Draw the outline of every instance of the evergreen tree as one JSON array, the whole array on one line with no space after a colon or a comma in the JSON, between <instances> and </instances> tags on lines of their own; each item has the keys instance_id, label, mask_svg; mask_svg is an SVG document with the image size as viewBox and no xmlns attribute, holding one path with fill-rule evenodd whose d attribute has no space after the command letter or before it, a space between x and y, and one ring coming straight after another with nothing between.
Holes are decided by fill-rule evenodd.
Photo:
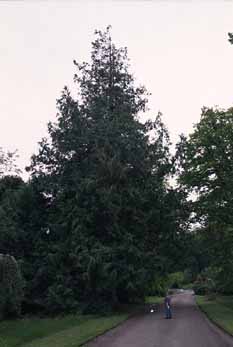
<instances>
[{"instance_id":1,"label":"evergreen tree","mask_svg":"<svg viewBox=\"0 0 233 347\"><path fill-rule=\"evenodd\" d=\"M46 213L46 206L44 197L36 191L36 186L31 182L25 183L19 176L5 176L0 179L0 253L5 254L9 254L17 259L20 265L23 276L26 281L24 303L30 304L33 302L42 283L39 275L44 269L45 257L47 262L49 236L46 233L47 228Z\"/></svg>"},{"instance_id":2,"label":"evergreen tree","mask_svg":"<svg viewBox=\"0 0 233 347\"><path fill-rule=\"evenodd\" d=\"M47 307L51 310L75 309L81 302L86 310L103 307L105 309L119 303L143 299L148 284L155 276L156 271L161 268L162 256L159 252L162 234L169 230L162 225L165 218L162 209L165 203L167 191L167 178L171 168L171 159L169 153L169 137L159 114L154 122L150 121L143 124L138 120L139 113L146 111L147 95L145 87L135 87L133 77L130 73L126 49L118 49L112 42L109 27L105 32L96 31L97 38L92 44L91 63L79 64L74 60L77 71L74 80L78 87L77 99L73 98L69 90L65 87L57 103L58 107L57 122L48 124L49 138L41 141L38 155L34 155L29 169L41 192L46 196L49 209L50 246L48 260L48 272L53 273L53 277L44 292Z\"/></svg>"}]
</instances>

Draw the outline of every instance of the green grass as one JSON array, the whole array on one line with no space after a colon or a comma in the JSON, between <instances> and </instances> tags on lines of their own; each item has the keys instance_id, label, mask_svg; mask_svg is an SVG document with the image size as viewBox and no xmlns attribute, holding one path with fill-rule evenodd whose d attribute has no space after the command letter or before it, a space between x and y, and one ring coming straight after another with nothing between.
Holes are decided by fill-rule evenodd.
<instances>
[{"instance_id":1,"label":"green grass","mask_svg":"<svg viewBox=\"0 0 233 347\"><path fill-rule=\"evenodd\" d=\"M0 347L77 347L83 344L87 341L118 325L129 317L130 313L140 308L130 305L132 306L122 309L120 313L116 313L105 317L90 315L68 315L64 317L50 318L30 318L8 321L4 321L0 323ZM156 296L146 297L146 303L148 304L161 303L164 299Z\"/></svg>"},{"instance_id":2,"label":"green grass","mask_svg":"<svg viewBox=\"0 0 233 347\"><path fill-rule=\"evenodd\" d=\"M130 315L127 313L122 314L117 314L110 316L103 317L91 316L80 316L70 315L65 317L45 319L33 318L35 319L25 319L13 321L3 321L0 325L0 347L67 347L77 347L84 343L88 340L110 329L126 319Z\"/></svg>"},{"instance_id":3,"label":"green grass","mask_svg":"<svg viewBox=\"0 0 233 347\"><path fill-rule=\"evenodd\" d=\"M201 309L205 312L209 319L210 319L229 333L233 335L233 297L231 296L219 296L215 298L217 299L212 300L208 300L206 297L202 296L196 296L197 302Z\"/></svg>"}]
</instances>

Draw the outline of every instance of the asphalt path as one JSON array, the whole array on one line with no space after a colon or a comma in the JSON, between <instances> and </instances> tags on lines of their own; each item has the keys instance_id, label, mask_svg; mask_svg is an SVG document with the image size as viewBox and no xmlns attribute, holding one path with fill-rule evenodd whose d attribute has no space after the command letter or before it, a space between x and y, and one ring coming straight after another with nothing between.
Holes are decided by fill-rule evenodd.
<instances>
[{"instance_id":1,"label":"asphalt path","mask_svg":"<svg viewBox=\"0 0 233 347\"><path fill-rule=\"evenodd\" d=\"M150 313L150 307L146 308L143 313L128 320L124 323L112 330L90 342L87 346L90 347L228 347L233 346L233 338L226 334L210 322L198 308L195 302L195 297L188 290L183 293L172 296L173 318L170 320L164 319L164 315L162 306L157 309L155 313Z\"/></svg>"}]
</instances>

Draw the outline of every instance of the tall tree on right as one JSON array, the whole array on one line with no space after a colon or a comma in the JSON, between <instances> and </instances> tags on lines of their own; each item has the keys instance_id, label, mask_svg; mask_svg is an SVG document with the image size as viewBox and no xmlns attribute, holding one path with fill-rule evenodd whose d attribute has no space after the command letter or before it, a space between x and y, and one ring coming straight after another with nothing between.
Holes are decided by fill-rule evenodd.
<instances>
[{"instance_id":1,"label":"tall tree on right","mask_svg":"<svg viewBox=\"0 0 233 347\"><path fill-rule=\"evenodd\" d=\"M227 110L207 108L203 108L200 122L196 124L193 133L186 137L182 137L177 147L177 155L180 173L179 178L179 182L182 187L194 197L192 205L194 214L194 220L202 224L208 238L208 247L211 254L212 252L212 263L218 267L220 276L224 285L223 291L233 291L233 276L232 272L233 258L233 107Z\"/></svg>"}]
</instances>

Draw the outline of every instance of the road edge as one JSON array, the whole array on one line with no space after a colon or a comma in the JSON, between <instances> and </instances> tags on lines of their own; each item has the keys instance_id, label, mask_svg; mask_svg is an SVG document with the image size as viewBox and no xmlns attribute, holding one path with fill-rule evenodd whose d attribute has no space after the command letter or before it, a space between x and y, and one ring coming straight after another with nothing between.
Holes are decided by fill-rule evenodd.
<instances>
[{"instance_id":1,"label":"road edge","mask_svg":"<svg viewBox=\"0 0 233 347\"><path fill-rule=\"evenodd\" d=\"M202 314L205 319L211 327L212 328L224 338L228 340L227 342L231 343L233 347L233 334L232 334L229 332L222 326L211 318L208 314L198 303L195 295L195 302L197 307Z\"/></svg>"},{"instance_id":2,"label":"road edge","mask_svg":"<svg viewBox=\"0 0 233 347\"><path fill-rule=\"evenodd\" d=\"M103 336L103 335L112 330L123 324L129 319L131 318L131 315L127 317L123 320L110 328L107 329L101 333L100 333L95 336L91 338L90 338L83 343L78 345L77 347L87 347L87 344L93 341L99 337Z\"/></svg>"},{"instance_id":3,"label":"road edge","mask_svg":"<svg viewBox=\"0 0 233 347\"><path fill-rule=\"evenodd\" d=\"M145 304L144 306L139 309L136 310L131 313L129 313L128 317L127 317L123 320L110 328L107 329L103 332L99 334L98 334L94 337L90 338L83 343L76 347L87 347L88 343L92 342L96 339L104 335L112 330L121 326L122 325L127 321L132 318L133 318L138 315L145 311L142 310L145 309L148 305L148 307L150 306L151 308L152 304Z\"/></svg>"}]
</instances>

